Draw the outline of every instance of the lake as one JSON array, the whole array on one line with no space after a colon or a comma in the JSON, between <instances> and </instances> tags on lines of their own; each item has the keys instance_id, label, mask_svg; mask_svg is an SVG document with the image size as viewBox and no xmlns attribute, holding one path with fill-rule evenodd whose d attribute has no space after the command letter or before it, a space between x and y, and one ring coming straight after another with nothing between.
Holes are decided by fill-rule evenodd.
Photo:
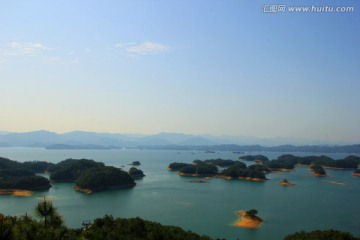
<instances>
[{"instance_id":1,"label":"lake","mask_svg":"<svg viewBox=\"0 0 360 240\"><path fill-rule=\"evenodd\" d=\"M103 162L107 165L118 167L128 170L132 161L141 161L139 168L144 171L145 177L141 180L137 180L137 186L132 189L111 190L88 195L74 191L72 183L52 183L53 187L48 191L35 193L32 197L18 197L6 195L0 196L0 212L7 215L15 215L32 214L36 204L43 196L54 199L53 203L64 218L66 225L72 227L81 227L84 220L89 220L109 214L115 217L140 217L147 220L157 221L165 225L175 225L194 232L217 238L249 240L278 240L290 233L301 230L334 229L350 232L355 235L359 236L360 212L360 177L351 176L353 170L326 170L330 177L313 177L307 167L296 167L295 172L275 173L267 174L268 181L262 182L253 182L241 180L210 179L208 183L196 183L190 182L193 178L180 176L167 170L167 166L172 162L185 162L190 163L197 158L201 160L219 158L237 160L240 155L229 152L206 153L194 151L128 150L47 150L39 148L0 148L0 156L21 162L36 160L56 163L69 158L87 158ZM266 219L259 229L248 229L233 227L232 223L238 219L237 210L248 210L253 208L259 211L258 215ZM248 152L244 154L262 154L272 159L285 153ZM296 182L296 186L284 187L277 183L286 177L290 182ZM342 158L350 154L323 154L338 159ZM299 156L322 155L318 153L291 153ZM332 181L344 183L343 185L331 184Z\"/></svg>"}]
</instances>

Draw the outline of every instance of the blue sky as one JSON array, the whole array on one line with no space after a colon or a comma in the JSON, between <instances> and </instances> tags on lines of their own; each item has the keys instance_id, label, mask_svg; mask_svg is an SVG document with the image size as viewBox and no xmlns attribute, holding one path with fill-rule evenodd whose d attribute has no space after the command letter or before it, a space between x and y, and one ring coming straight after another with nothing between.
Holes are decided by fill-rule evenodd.
<instances>
[{"instance_id":1,"label":"blue sky","mask_svg":"<svg viewBox=\"0 0 360 240\"><path fill-rule=\"evenodd\" d=\"M232 1L204 0L192 1L188 0L70 1L35 1L5 0L0 2L0 131L29 131L43 129L58 132L77 130L122 133L143 133L148 134L164 132L223 135L241 135L263 137L287 137L340 142L360 142L360 12L360 3L356 1L318 1L294 0L284 1L236 0ZM355 11L344 13L335 12L299 13L290 12L262 13L262 6L281 3L286 6L353 6Z\"/></svg>"}]
</instances>

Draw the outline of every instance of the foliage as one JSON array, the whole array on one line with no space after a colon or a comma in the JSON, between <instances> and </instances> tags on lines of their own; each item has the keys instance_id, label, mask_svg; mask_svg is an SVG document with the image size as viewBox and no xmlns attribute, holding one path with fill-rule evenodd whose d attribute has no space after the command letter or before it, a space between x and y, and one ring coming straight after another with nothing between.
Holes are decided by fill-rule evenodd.
<instances>
[{"instance_id":1,"label":"foliage","mask_svg":"<svg viewBox=\"0 0 360 240\"><path fill-rule=\"evenodd\" d=\"M138 166L142 164L138 161L133 161L131 165L130 163L130 165Z\"/></svg>"},{"instance_id":2,"label":"foliage","mask_svg":"<svg viewBox=\"0 0 360 240\"><path fill-rule=\"evenodd\" d=\"M358 156L350 155L346 157L345 156L344 160L349 160L354 162L358 164L359 166L360 164L360 157Z\"/></svg>"},{"instance_id":3,"label":"foliage","mask_svg":"<svg viewBox=\"0 0 360 240\"><path fill-rule=\"evenodd\" d=\"M214 175L218 172L218 168L214 165L210 164L203 163L195 165L188 164L183 167L179 169L179 172L185 174L189 174L208 175Z\"/></svg>"},{"instance_id":4,"label":"foliage","mask_svg":"<svg viewBox=\"0 0 360 240\"><path fill-rule=\"evenodd\" d=\"M66 182L70 181L70 182L74 181L80 177L83 172L89 169L99 167L104 167L105 165L104 163L98 162L93 161L95 160L83 159L69 159L62 161L48 168L51 173L49 178L53 181L66 181Z\"/></svg>"},{"instance_id":5,"label":"foliage","mask_svg":"<svg viewBox=\"0 0 360 240\"><path fill-rule=\"evenodd\" d=\"M221 175L223 175L228 176L234 178L240 178L238 177L245 178L253 178L266 179L265 175L263 170L266 169L260 165L258 166L260 167L254 167L258 165L252 165L248 167L243 163L239 163L235 165L223 170L221 173Z\"/></svg>"},{"instance_id":6,"label":"foliage","mask_svg":"<svg viewBox=\"0 0 360 240\"><path fill-rule=\"evenodd\" d=\"M171 226L165 226L158 223L137 218L124 219L120 218L115 219L111 216L105 215L104 217L95 219L93 223L89 226L83 229L73 229L65 227L61 220L61 216L57 214L56 209L51 202L44 199L44 201L40 201L36 207L36 211L43 220L39 221L26 215L21 217L16 217L0 215L0 240L76 240L74 239L110 240L124 239L131 240L159 240L164 239L181 240L185 239L194 240L209 240L212 238L205 236L201 236L190 231L185 231L179 227Z\"/></svg>"},{"instance_id":7,"label":"foliage","mask_svg":"<svg viewBox=\"0 0 360 240\"><path fill-rule=\"evenodd\" d=\"M185 174L195 174L196 172L196 166L190 164L186 164L185 166L179 169L179 172Z\"/></svg>"},{"instance_id":8,"label":"foliage","mask_svg":"<svg viewBox=\"0 0 360 240\"><path fill-rule=\"evenodd\" d=\"M42 190L47 189L51 187L49 180L43 177L35 175L35 171L26 165L22 163L5 158L0 158L0 189L10 189L33 190Z\"/></svg>"},{"instance_id":9,"label":"foliage","mask_svg":"<svg viewBox=\"0 0 360 240\"><path fill-rule=\"evenodd\" d=\"M37 173L42 173L46 172L49 168L55 165L56 164L46 162L44 161L27 161L22 164L24 168L31 170Z\"/></svg>"},{"instance_id":10,"label":"foliage","mask_svg":"<svg viewBox=\"0 0 360 240\"><path fill-rule=\"evenodd\" d=\"M204 163L206 164L201 164L196 166L196 174L203 175L212 175L217 173L218 172L218 168L214 165L210 164L208 164Z\"/></svg>"},{"instance_id":11,"label":"foliage","mask_svg":"<svg viewBox=\"0 0 360 240\"><path fill-rule=\"evenodd\" d=\"M135 218L125 219L119 218L115 219L111 216L106 215L102 218L98 218L94 220L94 222L83 234L86 239L95 239L114 240L118 239L149 240L159 240L164 239L181 240L185 239L190 240L210 240L210 238L206 236L201 236L190 231L185 231L179 227L171 226L164 226L158 223L144 220L140 218Z\"/></svg>"},{"instance_id":12,"label":"foliage","mask_svg":"<svg viewBox=\"0 0 360 240\"><path fill-rule=\"evenodd\" d=\"M317 230L309 232L305 232L303 231L288 235L282 240L358 240L360 239L353 236L349 233L330 229L332 230Z\"/></svg>"},{"instance_id":13,"label":"foliage","mask_svg":"<svg viewBox=\"0 0 360 240\"><path fill-rule=\"evenodd\" d=\"M84 172L82 174L75 182L76 186L85 189L89 189L95 191L116 187L132 187L136 185L133 178L126 172L118 168L109 166L104 166L106 167L101 167L91 168Z\"/></svg>"},{"instance_id":14,"label":"foliage","mask_svg":"<svg viewBox=\"0 0 360 240\"><path fill-rule=\"evenodd\" d=\"M171 163L168 167L170 170L177 171L184 167L191 165L191 164L184 163L174 162L175 163Z\"/></svg>"},{"instance_id":15,"label":"foliage","mask_svg":"<svg viewBox=\"0 0 360 240\"><path fill-rule=\"evenodd\" d=\"M265 156L263 155L244 155L246 156L241 156L238 158L244 160L248 161L252 161L259 160L265 162L270 160Z\"/></svg>"},{"instance_id":16,"label":"foliage","mask_svg":"<svg viewBox=\"0 0 360 240\"><path fill-rule=\"evenodd\" d=\"M326 172L322 166L320 166L314 165L310 167L312 171L316 174L322 175L326 175Z\"/></svg>"},{"instance_id":17,"label":"foliage","mask_svg":"<svg viewBox=\"0 0 360 240\"><path fill-rule=\"evenodd\" d=\"M295 164L291 161L285 160L272 160L268 162L267 161L264 165L268 168L273 169L293 169L295 168Z\"/></svg>"},{"instance_id":18,"label":"foliage","mask_svg":"<svg viewBox=\"0 0 360 240\"><path fill-rule=\"evenodd\" d=\"M138 169L134 167L131 167L129 170L130 177L131 176L134 178L144 177L145 176L142 170Z\"/></svg>"},{"instance_id":19,"label":"foliage","mask_svg":"<svg viewBox=\"0 0 360 240\"><path fill-rule=\"evenodd\" d=\"M169 239L174 240L212 240L207 236L201 236L190 231L186 231L179 227L162 225L156 222L144 220L138 217L126 219L122 218L115 218L106 214L104 217L95 219L88 227L80 229L72 229L65 226L61 220L61 216L57 214L56 209L51 202L44 199L44 201L40 201L36 207L36 211L39 211L40 221L26 215L21 217L9 216L5 216L0 213L0 240L87 240L85 239L97 240L165 240ZM350 234L345 232L334 230L316 230L311 232L306 232L302 231L286 236L283 240L360 240ZM245 215L261 220L261 219L255 215L259 212L255 209L248 210ZM44 219L46 214L46 220Z\"/></svg>"},{"instance_id":20,"label":"foliage","mask_svg":"<svg viewBox=\"0 0 360 240\"><path fill-rule=\"evenodd\" d=\"M203 161L203 163L210 164L212 164L216 166L223 167L227 167L232 166L237 163L239 163L239 161L230 160L226 160L219 158L217 159L208 159Z\"/></svg>"}]
</instances>

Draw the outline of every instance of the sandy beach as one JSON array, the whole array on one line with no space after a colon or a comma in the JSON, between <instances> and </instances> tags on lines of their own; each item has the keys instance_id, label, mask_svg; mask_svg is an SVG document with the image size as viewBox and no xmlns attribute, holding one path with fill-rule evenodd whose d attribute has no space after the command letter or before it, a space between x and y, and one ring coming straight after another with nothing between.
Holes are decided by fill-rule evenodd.
<instances>
[{"instance_id":1,"label":"sandy beach","mask_svg":"<svg viewBox=\"0 0 360 240\"><path fill-rule=\"evenodd\" d=\"M32 196L34 192L26 190L12 189L0 189L0 195L5 195L22 196Z\"/></svg>"},{"instance_id":2,"label":"sandy beach","mask_svg":"<svg viewBox=\"0 0 360 240\"><path fill-rule=\"evenodd\" d=\"M282 181L277 183L283 186L293 186L297 184L290 182L286 182Z\"/></svg>"},{"instance_id":3,"label":"sandy beach","mask_svg":"<svg viewBox=\"0 0 360 240\"><path fill-rule=\"evenodd\" d=\"M242 210L238 210L240 211L236 211L238 212L236 213L240 215L239 221L238 219L233 225L237 227L249 228L254 229L259 228L262 222L262 221L255 219L252 218L248 216L246 216L246 211Z\"/></svg>"}]
</instances>

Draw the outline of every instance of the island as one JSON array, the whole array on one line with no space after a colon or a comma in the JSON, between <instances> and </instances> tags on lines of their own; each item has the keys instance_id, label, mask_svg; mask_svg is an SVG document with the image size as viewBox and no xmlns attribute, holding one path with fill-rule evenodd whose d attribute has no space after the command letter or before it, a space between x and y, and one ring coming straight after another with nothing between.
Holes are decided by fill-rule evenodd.
<instances>
[{"instance_id":1,"label":"island","mask_svg":"<svg viewBox=\"0 0 360 240\"><path fill-rule=\"evenodd\" d=\"M328 176L326 172L322 166L314 165L310 167L310 169L312 172L314 176L321 177L326 177Z\"/></svg>"},{"instance_id":2,"label":"island","mask_svg":"<svg viewBox=\"0 0 360 240\"><path fill-rule=\"evenodd\" d=\"M86 193L91 193L105 190L109 189L128 188L134 187L136 184L133 179L128 172L126 172L119 168L108 166L101 162L97 162L93 160L89 159L67 159L48 168L48 172L50 173L50 177L51 181L58 182L74 182L75 184L74 190Z\"/></svg>"},{"instance_id":3,"label":"island","mask_svg":"<svg viewBox=\"0 0 360 240\"><path fill-rule=\"evenodd\" d=\"M51 186L50 182L47 178L40 176L36 175L36 173L43 173L44 171L43 167L45 162L35 162L37 161L23 163L12 160L5 158L0 157L0 195L7 194L12 194L18 196L31 196L33 191L41 191L48 190Z\"/></svg>"},{"instance_id":4,"label":"island","mask_svg":"<svg viewBox=\"0 0 360 240\"><path fill-rule=\"evenodd\" d=\"M137 166L140 166L142 164L138 161L134 161L130 164L129 165Z\"/></svg>"},{"instance_id":5,"label":"island","mask_svg":"<svg viewBox=\"0 0 360 240\"><path fill-rule=\"evenodd\" d=\"M128 172L132 178L133 177L134 179L138 179L141 178L145 176L142 170L138 169L134 167L131 167Z\"/></svg>"},{"instance_id":6,"label":"island","mask_svg":"<svg viewBox=\"0 0 360 240\"><path fill-rule=\"evenodd\" d=\"M269 170L264 166L257 164L247 167L245 163L238 161L218 159L209 159L204 161L198 160L194 160L192 164L175 162L170 164L167 168L171 171L177 171L178 174L182 176L203 177L211 177L229 179L239 179L255 181L262 181L266 180L265 174ZM218 164L224 168L221 172L218 168Z\"/></svg>"},{"instance_id":7,"label":"island","mask_svg":"<svg viewBox=\"0 0 360 240\"><path fill-rule=\"evenodd\" d=\"M285 177L283 180L279 182L280 185L285 186L293 186L297 184L290 182L289 182Z\"/></svg>"},{"instance_id":8,"label":"island","mask_svg":"<svg viewBox=\"0 0 360 240\"><path fill-rule=\"evenodd\" d=\"M115 189L130 188L134 187L136 184L131 176L126 172L118 168L109 166L105 166L103 167L93 168L86 171L75 181L75 190L89 194L90 193L111 189Z\"/></svg>"},{"instance_id":9,"label":"island","mask_svg":"<svg viewBox=\"0 0 360 240\"><path fill-rule=\"evenodd\" d=\"M237 220L234 224L234 226L254 229L260 227L261 223L262 225L263 220L262 218L257 216L258 211L254 209L252 209L248 211L242 210L237 211L237 212L240 216L239 220Z\"/></svg>"}]
</instances>

